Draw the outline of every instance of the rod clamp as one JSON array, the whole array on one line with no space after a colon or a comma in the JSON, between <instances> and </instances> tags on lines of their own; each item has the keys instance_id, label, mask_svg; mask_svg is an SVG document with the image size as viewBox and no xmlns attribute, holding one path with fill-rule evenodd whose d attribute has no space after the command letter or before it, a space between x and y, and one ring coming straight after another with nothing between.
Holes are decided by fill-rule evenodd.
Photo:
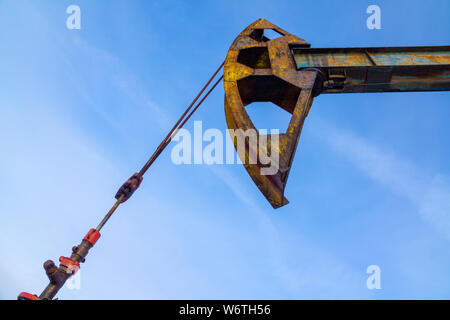
<instances>
[{"instance_id":1,"label":"rod clamp","mask_svg":"<svg viewBox=\"0 0 450 320\"><path fill-rule=\"evenodd\" d=\"M41 300L40 298L35 295L34 295L26 292L22 292L18 295L17 300Z\"/></svg>"},{"instance_id":2,"label":"rod clamp","mask_svg":"<svg viewBox=\"0 0 450 320\"><path fill-rule=\"evenodd\" d=\"M62 256L59 258L60 264L60 265L66 267L69 273L69 269L72 274L75 274L80 268L79 262L67 257Z\"/></svg>"},{"instance_id":3,"label":"rod clamp","mask_svg":"<svg viewBox=\"0 0 450 320\"><path fill-rule=\"evenodd\" d=\"M86 236L82 239L88 241L93 247L97 241L100 237L101 236L100 232L95 229L92 228L86 235Z\"/></svg>"},{"instance_id":4,"label":"rod clamp","mask_svg":"<svg viewBox=\"0 0 450 320\"><path fill-rule=\"evenodd\" d=\"M137 174L139 173L135 173L120 187L115 196L116 199L118 199L123 195L121 202L122 203L128 200L132 195L139 187L143 179L143 177L139 175Z\"/></svg>"}]
</instances>

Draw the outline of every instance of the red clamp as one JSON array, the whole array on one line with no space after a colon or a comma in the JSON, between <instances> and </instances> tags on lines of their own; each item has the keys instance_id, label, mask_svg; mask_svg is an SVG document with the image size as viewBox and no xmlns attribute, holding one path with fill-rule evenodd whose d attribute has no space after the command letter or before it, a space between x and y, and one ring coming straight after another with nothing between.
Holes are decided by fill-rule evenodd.
<instances>
[{"instance_id":1,"label":"red clamp","mask_svg":"<svg viewBox=\"0 0 450 320\"><path fill-rule=\"evenodd\" d=\"M91 243L92 246L94 246L97 241L100 237L101 236L100 232L95 229L92 228L86 235L83 239Z\"/></svg>"},{"instance_id":2,"label":"red clamp","mask_svg":"<svg viewBox=\"0 0 450 320\"><path fill-rule=\"evenodd\" d=\"M122 195L124 196L121 201L121 203L122 203L128 200L132 195L139 187L142 181L143 177L135 173L120 187L115 196L116 199L119 199Z\"/></svg>"},{"instance_id":3,"label":"red clamp","mask_svg":"<svg viewBox=\"0 0 450 320\"><path fill-rule=\"evenodd\" d=\"M40 298L35 295L25 292L22 292L18 295L17 299L20 300L41 300Z\"/></svg>"},{"instance_id":4,"label":"red clamp","mask_svg":"<svg viewBox=\"0 0 450 320\"><path fill-rule=\"evenodd\" d=\"M69 269L72 273L73 274L75 274L80 268L79 262L67 257L61 256L59 259L61 265Z\"/></svg>"}]
</instances>

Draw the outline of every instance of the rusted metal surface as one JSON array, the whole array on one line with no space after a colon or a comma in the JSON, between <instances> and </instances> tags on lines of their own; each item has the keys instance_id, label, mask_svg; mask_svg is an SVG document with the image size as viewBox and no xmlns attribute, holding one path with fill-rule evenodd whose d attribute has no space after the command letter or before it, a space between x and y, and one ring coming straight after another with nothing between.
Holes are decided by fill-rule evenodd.
<instances>
[{"instance_id":1,"label":"rusted metal surface","mask_svg":"<svg viewBox=\"0 0 450 320\"><path fill-rule=\"evenodd\" d=\"M305 68L318 68L326 75L341 75L343 82L339 84L333 83L325 88L322 93L343 93L376 92L425 91L445 91L450 90L450 46L436 46L434 47L403 47L357 48L292 48L292 52L298 70Z\"/></svg>"},{"instance_id":2,"label":"rusted metal surface","mask_svg":"<svg viewBox=\"0 0 450 320\"><path fill-rule=\"evenodd\" d=\"M224 67L225 112L228 128L234 130L241 129L232 135L233 142L239 156L251 178L273 207L277 208L288 203L284 195L284 191L305 118L308 114L314 97L321 93L379 92L406 91L427 91L450 90L450 46L432 47L364 48L336 48L314 49L304 40L287 32L263 19L259 19L242 31L229 48ZM244 108L249 104L262 101L270 101L292 114L288 129L285 133L280 133L278 146L254 144L250 139L245 139L245 133L250 129L257 130ZM255 163L249 163L250 154L260 154L262 148L262 153L271 153L275 152L279 154L279 167L276 173L271 175L260 174L264 165L260 159ZM275 39L269 39L264 32L267 28L275 31L281 36ZM245 140L245 148L238 148L239 139Z\"/></svg>"},{"instance_id":3,"label":"rusted metal surface","mask_svg":"<svg viewBox=\"0 0 450 320\"><path fill-rule=\"evenodd\" d=\"M47 260L44 264L44 268L49 279L49 283L40 295L38 299L45 300L52 300L65 283L79 268L79 263L84 262L89 250L93 247L93 243L88 240L83 239L79 245L72 248L72 253L70 257L71 258L63 257L60 258L60 265L58 268L52 260Z\"/></svg>"},{"instance_id":4,"label":"rusted metal surface","mask_svg":"<svg viewBox=\"0 0 450 320\"><path fill-rule=\"evenodd\" d=\"M433 47L389 47L345 48L293 48L292 51L298 68L313 67L319 68L322 67L349 67L374 66L409 66L450 65L450 46L437 46Z\"/></svg>"},{"instance_id":5,"label":"rusted metal surface","mask_svg":"<svg viewBox=\"0 0 450 320\"><path fill-rule=\"evenodd\" d=\"M306 47L310 46L304 40L289 33L261 18L249 26L238 36L231 46L226 58L224 69L225 103L225 111L228 129L242 129L234 134L238 137L233 140L239 156L249 174L255 183L274 208L285 205L289 202L284 196L284 190L304 120L308 114L313 98L313 90L317 75L317 71L297 71L289 47L291 45ZM269 142L266 147L253 144L243 136L248 129L257 130L245 110L246 105L257 101L269 101L290 112L292 117L286 132L279 135L279 145L273 148ZM261 170L264 166L260 160L253 164L248 161L250 153L259 154L258 147L265 148L264 153L275 152L279 153L279 168L275 175L261 175ZM279 38L270 40L264 36L263 29L272 29L281 34ZM245 149L240 149L236 147L240 137L245 143ZM263 138L258 134L258 139Z\"/></svg>"}]
</instances>

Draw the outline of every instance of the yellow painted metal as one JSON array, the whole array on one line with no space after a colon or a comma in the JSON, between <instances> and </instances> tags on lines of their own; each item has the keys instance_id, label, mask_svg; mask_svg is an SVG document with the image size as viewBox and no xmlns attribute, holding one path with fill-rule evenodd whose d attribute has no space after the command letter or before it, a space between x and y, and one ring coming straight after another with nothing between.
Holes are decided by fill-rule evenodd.
<instances>
[{"instance_id":1,"label":"yellow painted metal","mask_svg":"<svg viewBox=\"0 0 450 320\"><path fill-rule=\"evenodd\" d=\"M232 137L239 156L249 174L257 186L275 209L288 203L284 195L284 190L303 124L312 103L312 90L315 82L316 72L308 71L298 72L288 45L309 46L304 40L289 33L263 19L259 19L241 32L229 49L224 66L225 111L228 128L234 130L240 129ZM267 146L251 143L250 139L245 139L245 134L249 129L257 131L246 111L244 106L257 101L271 101L291 113L292 117L287 131L278 135L279 142L278 146L271 144L269 139ZM249 163L250 154L258 154L262 152L266 154L276 152L279 156L278 171L272 175L263 175L260 170L264 167L259 158L257 163ZM264 34L264 29L273 29L279 33L280 37L270 40ZM239 139L246 142L244 150L237 147ZM258 133L258 141L268 138Z\"/></svg>"}]
</instances>

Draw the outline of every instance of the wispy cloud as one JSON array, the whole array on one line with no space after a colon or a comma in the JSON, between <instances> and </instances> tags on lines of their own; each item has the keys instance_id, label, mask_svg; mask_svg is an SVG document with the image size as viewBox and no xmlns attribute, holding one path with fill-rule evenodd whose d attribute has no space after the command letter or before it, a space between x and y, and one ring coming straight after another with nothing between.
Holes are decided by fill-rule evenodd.
<instances>
[{"instance_id":1,"label":"wispy cloud","mask_svg":"<svg viewBox=\"0 0 450 320\"><path fill-rule=\"evenodd\" d=\"M96 81L102 81L107 84L115 91L115 96L119 93L123 94L128 103L123 106L123 112L130 114L136 114L135 122L143 118L147 124L153 122L160 127L166 129L170 126L171 122L168 116L168 111L157 104L149 95L143 87L137 75L133 74L121 60L109 51L99 48L80 36L76 35L72 37L72 45L77 48L77 55L83 57L83 61L88 61L89 67L95 75L94 80L90 79L83 79L80 83L80 89L84 98L92 104L96 111L111 125L123 135L131 135L129 131L124 129L123 124L113 117L110 107L106 109L103 103L95 103L96 100L90 92L89 83Z\"/></svg>"},{"instance_id":2,"label":"wispy cloud","mask_svg":"<svg viewBox=\"0 0 450 320\"><path fill-rule=\"evenodd\" d=\"M279 230L273 223L270 214L276 214L271 208L269 212L263 210L254 198L245 192L246 187L226 166L208 166L211 170L232 192L245 206L242 211L253 216L264 236L265 242L268 252L274 275L283 285L288 294L294 299L305 298L315 298L324 299L336 297L364 297L368 293L361 290L364 276L359 270L354 270L338 257L310 240L300 235L295 235L301 239L297 244L294 252L287 252L281 248L287 247L292 249L287 230ZM303 257L299 262L297 257Z\"/></svg>"},{"instance_id":3,"label":"wispy cloud","mask_svg":"<svg viewBox=\"0 0 450 320\"><path fill-rule=\"evenodd\" d=\"M344 157L369 178L395 193L406 198L416 206L417 211L424 220L431 224L433 228L450 240L450 186L448 177L439 173L429 173L425 168L421 168L408 160L355 134L336 127L325 121L316 119L313 132L337 152Z\"/></svg>"},{"instance_id":4,"label":"wispy cloud","mask_svg":"<svg viewBox=\"0 0 450 320\"><path fill-rule=\"evenodd\" d=\"M117 88L127 95L133 105L139 107L140 110L145 111L149 114L151 114L151 118L147 119L150 121L155 121L158 126L162 129L167 130L171 124L170 118L167 111L166 112L163 108L153 101L149 97L145 92L137 78L130 74L120 73L113 78L114 83Z\"/></svg>"}]
</instances>

